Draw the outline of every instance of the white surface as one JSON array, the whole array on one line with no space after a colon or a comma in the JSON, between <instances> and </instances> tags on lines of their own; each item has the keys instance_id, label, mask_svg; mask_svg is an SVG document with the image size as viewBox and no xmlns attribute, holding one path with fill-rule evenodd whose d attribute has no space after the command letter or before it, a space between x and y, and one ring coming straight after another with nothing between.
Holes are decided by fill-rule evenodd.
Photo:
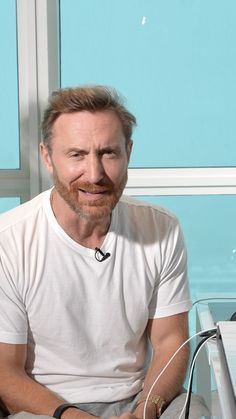
<instances>
[{"instance_id":1,"label":"white surface","mask_svg":"<svg viewBox=\"0 0 236 419\"><path fill-rule=\"evenodd\" d=\"M197 392L205 398L209 408L212 408L212 393L211 389L212 383L211 371L213 371L218 394L219 403L221 412L219 412L219 419L235 419L235 416L232 416L232 411L230 408L228 399L225 371L222 364L220 356L220 352L216 342L210 342L206 344L205 358L201 358L202 365L198 366L197 387ZM214 322L208 306L208 301L204 302L198 303L197 308L197 331L214 327ZM223 322L226 323L231 324L231 322ZM225 302L222 298L222 303ZM204 296L200 297L204 299Z\"/></svg>"},{"instance_id":2,"label":"white surface","mask_svg":"<svg viewBox=\"0 0 236 419\"><path fill-rule=\"evenodd\" d=\"M232 389L235 398L236 396L236 322L234 321L223 321L218 323L219 331L221 336L222 344L224 351L224 355L227 363L229 375L230 377Z\"/></svg>"}]
</instances>

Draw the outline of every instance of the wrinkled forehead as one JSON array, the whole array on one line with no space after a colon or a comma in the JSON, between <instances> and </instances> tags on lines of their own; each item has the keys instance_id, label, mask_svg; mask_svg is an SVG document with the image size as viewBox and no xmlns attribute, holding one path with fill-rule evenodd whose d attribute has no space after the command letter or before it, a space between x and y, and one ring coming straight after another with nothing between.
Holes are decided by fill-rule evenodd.
<instances>
[{"instance_id":1,"label":"wrinkled forehead","mask_svg":"<svg viewBox=\"0 0 236 419\"><path fill-rule=\"evenodd\" d=\"M119 143L125 145L126 141L121 121L120 120L114 111L101 111L97 112L81 111L83 112L65 113L60 115L54 123L52 131L52 145L59 141L80 141L84 142L86 141L93 142L91 141L103 142L107 145L111 142Z\"/></svg>"}]
</instances>

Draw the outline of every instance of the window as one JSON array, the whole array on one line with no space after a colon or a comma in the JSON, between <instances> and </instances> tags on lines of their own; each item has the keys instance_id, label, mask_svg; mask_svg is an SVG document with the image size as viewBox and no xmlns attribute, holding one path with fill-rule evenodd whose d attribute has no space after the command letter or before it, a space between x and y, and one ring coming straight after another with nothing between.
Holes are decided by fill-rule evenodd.
<instances>
[{"instance_id":1,"label":"window","mask_svg":"<svg viewBox=\"0 0 236 419\"><path fill-rule=\"evenodd\" d=\"M115 86L127 97L130 110L137 116L139 125L134 134L134 150L126 193L156 202L173 210L179 218L186 236L189 253L190 281L193 287L205 275L207 288L213 278L226 278L230 282L235 273L234 211L236 190L235 137L236 130L235 117L236 56L234 42L236 31L236 3L232 1L223 4L221 0L210 0L206 2L172 2L171 9L168 2L137 0L113 2L106 0L2 0L1 40L10 31L11 55L2 47L4 57L12 68L6 74L6 67L0 68L0 82L5 89L4 79L11 76L12 91L7 98L12 109L11 120L1 97L4 132L1 141L1 149L14 139L13 152L5 148L0 170L0 211L6 208L6 197L12 198L7 205L14 205L24 201L50 186L50 181L41 166L38 150L40 135L39 125L48 95L61 84L62 87L89 83L103 83ZM14 69L18 61L18 72ZM14 127L8 126L14 121Z\"/></svg>"},{"instance_id":2,"label":"window","mask_svg":"<svg viewBox=\"0 0 236 419\"><path fill-rule=\"evenodd\" d=\"M1 128L0 185L0 195L4 201L8 198L9 206L16 205L29 199L48 187L51 183L41 165L38 150L40 139L40 123L42 111L51 90L58 88L59 83L58 66L58 41L57 30L58 26L57 1L37 0L2 0L0 18L0 39L3 64L0 69L0 85L2 93L0 99ZM5 204L0 209L8 208ZM51 59L49 64L49 55Z\"/></svg>"}]
</instances>

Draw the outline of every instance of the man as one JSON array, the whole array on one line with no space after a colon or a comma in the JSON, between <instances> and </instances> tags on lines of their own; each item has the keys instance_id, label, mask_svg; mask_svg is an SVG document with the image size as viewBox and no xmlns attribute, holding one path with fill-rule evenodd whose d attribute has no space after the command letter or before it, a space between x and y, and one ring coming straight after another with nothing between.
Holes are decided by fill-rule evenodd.
<instances>
[{"instance_id":1,"label":"man","mask_svg":"<svg viewBox=\"0 0 236 419\"><path fill-rule=\"evenodd\" d=\"M0 400L4 412L14 418L59 417L66 419L88 419L94 416L105 418L119 416L125 419L142 418L145 403L151 385L178 347L188 338L188 313L191 306L186 275L186 254L179 225L175 217L163 209L121 196L127 181L127 169L132 147L132 130L136 122L134 116L124 107L114 90L99 86L59 90L52 95L42 123L43 141L40 147L42 159L54 182L54 188L0 217ZM146 418L155 419L169 405L162 417L176 417L181 408L171 416L167 416L173 406L172 400L180 394L188 362L188 348L185 346L157 382L146 404ZM148 361L148 338L152 346L152 360Z\"/></svg>"}]
</instances>

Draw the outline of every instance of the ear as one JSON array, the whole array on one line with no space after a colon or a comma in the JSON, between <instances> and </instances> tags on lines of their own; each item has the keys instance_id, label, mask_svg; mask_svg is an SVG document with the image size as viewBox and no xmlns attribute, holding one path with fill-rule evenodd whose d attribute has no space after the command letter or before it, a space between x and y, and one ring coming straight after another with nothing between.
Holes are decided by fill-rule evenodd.
<instances>
[{"instance_id":1,"label":"ear","mask_svg":"<svg viewBox=\"0 0 236 419\"><path fill-rule=\"evenodd\" d=\"M40 154L43 162L47 170L50 174L51 176L53 173L53 167L51 157L49 152L46 146L42 143L40 143Z\"/></svg>"},{"instance_id":2,"label":"ear","mask_svg":"<svg viewBox=\"0 0 236 419\"><path fill-rule=\"evenodd\" d=\"M127 149L128 162L129 164L130 157L132 150L133 145L133 141L130 139L128 142L126 147Z\"/></svg>"}]
</instances>

